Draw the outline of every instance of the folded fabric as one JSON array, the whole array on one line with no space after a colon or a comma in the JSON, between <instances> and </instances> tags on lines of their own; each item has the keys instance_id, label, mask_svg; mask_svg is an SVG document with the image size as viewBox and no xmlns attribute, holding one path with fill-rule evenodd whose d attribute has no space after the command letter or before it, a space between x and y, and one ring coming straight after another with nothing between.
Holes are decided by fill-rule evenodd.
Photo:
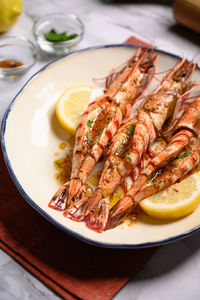
<instances>
[{"instance_id":1,"label":"folded fabric","mask_svg":"<svg viewBox=\"0 0 200 300\"><path fill-rule=\"evenodd\" d=\"M148 47L149 48L156 48L150 44L139 39L132 36L128 38L125 42L127 44L134 44Z\"/></svg>"}]
</instances>

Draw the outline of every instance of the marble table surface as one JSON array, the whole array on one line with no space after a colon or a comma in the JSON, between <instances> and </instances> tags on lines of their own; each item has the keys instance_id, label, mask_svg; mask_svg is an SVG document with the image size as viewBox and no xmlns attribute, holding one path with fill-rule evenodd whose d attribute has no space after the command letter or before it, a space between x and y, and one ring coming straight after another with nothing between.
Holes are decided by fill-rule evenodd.
<instances>
[{"instance_id":1,"label":"marble table surface","mask_svg":"<svg viewBox=\"0 0 200 300\"><path fill-rule=\"evenodd\" d=\"M129 36L133 35L150 43L163 50L185 56L190 60L199 52L199 35L176 24L174 20L172 7L173 1L159 1L103 0L75 0L71 1L59 0L23 0L24 4L23 11L19 21L6 35L22 35L34 39L31 32L34 21L40 16L48 13L68 11L77 14L83 21L85 25L85 35L82 41L78 47L80 49L90 46L115 43L120 43L126 40ZM154 255L114 298L116 300L157 300L178 299L185 300L190 299L195 300L200 298L200 286L199 282L200 274L200 232L188 238L160 247ZM6 254L0 250L0 300L58 300L61 299ZM15 95L31 75L51 60L48 57L40 56L37 62L30 71L20 78L14 81L10 81L0 80L1 99L0 112L0 122L7 107Z\"/></svg>"}]
</instances>

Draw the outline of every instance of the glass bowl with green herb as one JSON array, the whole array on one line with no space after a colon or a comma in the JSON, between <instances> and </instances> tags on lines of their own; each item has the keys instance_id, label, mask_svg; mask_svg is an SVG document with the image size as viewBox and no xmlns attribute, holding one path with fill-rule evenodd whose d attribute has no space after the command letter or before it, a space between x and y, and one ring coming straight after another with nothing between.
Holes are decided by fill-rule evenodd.
<instances>
[{"instance_id":1,"label":"glass bowl with green herb","mask_svg":"<svg viewBox=\"0 0 200 300\"><path fill-rule=\"evenodd\" d=\"M64 55L68 53L74 49L81 40L83 36L84 32L84 27L83 23L77 16L73 14L56 13L54 14L45 15L36 21L33 27L33 33L35 37L38 46L42 50L47 53L59 56Z\"/></svg>"}]
</instances>

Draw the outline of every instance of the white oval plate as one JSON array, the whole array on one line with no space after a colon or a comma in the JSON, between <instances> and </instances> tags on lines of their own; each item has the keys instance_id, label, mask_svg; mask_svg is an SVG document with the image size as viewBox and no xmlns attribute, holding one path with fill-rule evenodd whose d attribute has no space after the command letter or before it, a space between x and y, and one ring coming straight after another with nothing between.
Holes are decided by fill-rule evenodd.
<instances>
[{"instance_id":1,"label":"white oval plate","mask_svg":"<svg viewBox=\"0 0 200 300\"><path fill-rule=\"evenodd\" d=\"M98 47L94 47L75 52L53 62L44 67L29 80L16 96L8 108L2 123L1 134L1 139L3 152L6 163L13 180L19 190L26 200L47 219L68 233L80 239L93 244L106 247L118 247L137 248L157 245L169 242L187 236L200 229L200 207L197 208L195 212L184 218L170 223L140 221L133 226L124 225L100 234L88 229L84 222L80 223L75 222L63 217L62 212L56 211L48 207L48 203L52 196L59 187L54 178L55 171L53 164L55 157L54 153L58 150L58 144L66 139L66 133L62 129L58 123L55 116L55 105L58 98L66 88L76 85L93 85L97 87L101 86L105 83L98 84L93 82L93 78L103 77L110 72L113 67L115 67L132 56L137 46L123 45L109 45ZM159 51L159 58L155 67L158 72L168 69L176 63L177 57L170 54ZM200 82L200 72L198 69L191 78Z\"/></svg>"}]
</instances>

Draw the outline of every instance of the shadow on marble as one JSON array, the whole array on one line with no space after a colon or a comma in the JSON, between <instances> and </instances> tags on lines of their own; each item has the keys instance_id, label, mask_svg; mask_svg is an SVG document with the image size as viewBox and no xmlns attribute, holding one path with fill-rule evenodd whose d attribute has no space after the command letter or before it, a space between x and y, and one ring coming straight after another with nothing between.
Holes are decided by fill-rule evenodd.
<instances>
[{"instance_id":1,"label":"shadow on marble","mask_svg":"<svg viewBox=\"0 0 200 300\"><path fill-rule=\"evenodd\" d=\"M155 1L151 0L98 0L101 2L105 4L113 4L111 5L118 4L151 4L155 5L158 4L162 5L171 6L173 5L174 0L153 0Z\"/></svg>"},{"instance_id":2,"label":"shadow on marble","mask_svg":"<svg viewBox=\"0 0 200 300\"><path fill-rule=\"evenodd\" d=\"M57 56L52 54L52 55L43 51L38 48L37 49L37 61L41 63L46 65L47 64L50 62L54 61L61 57L62 56Z\"/></svg>"},{"instance_id":3,"label":"shadow on marble","mask_svg":"<svg viewBox=\"0 0 200 300\"><path fill-rule=\"evenodd\" d=\"M190 29L178 24L173 24L173 25L169 27L169 31L179 36L180 36L186 40L195 44L198 46L200 46L200 33L194 32L196 31L190 30Z\"/></svg>"}]
</instances>

